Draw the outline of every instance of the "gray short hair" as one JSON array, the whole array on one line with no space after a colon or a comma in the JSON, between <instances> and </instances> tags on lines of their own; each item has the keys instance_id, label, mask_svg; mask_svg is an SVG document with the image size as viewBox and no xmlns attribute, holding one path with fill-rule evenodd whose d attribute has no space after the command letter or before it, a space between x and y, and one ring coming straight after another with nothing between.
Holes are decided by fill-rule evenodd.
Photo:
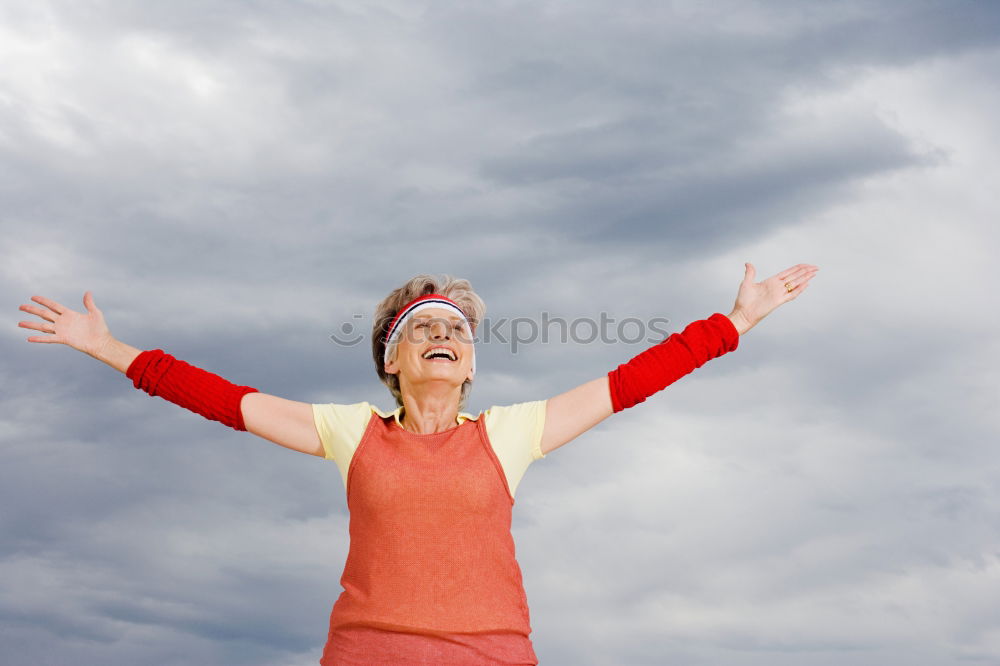
<instances>
[{"instance_id":1,"label":"gray short hair","mask_svg":"<svg viewBox=\"0 0 1000 666\"><path fill-rule=\"evenodd\" d=\"M381 381L385 384L396 399L397 406L402 406L403 402L398 375L386 373L384 367L385 338L389 327L399 310L412 300L421 296L434 293L443 295L455 301L464 312L472 327L476 329L485 316L486 306L482 299L476 294L468 280L456 278L448 275L437 276L428 274L422 274L414 277L392 292L376 306L373 318L372 341L372 350L377 373ZM472 383L469 379L463 383L458 409L464 409ZM389 348L389 360L395 360L397 342Z\"/></svg>"}]
</instances>

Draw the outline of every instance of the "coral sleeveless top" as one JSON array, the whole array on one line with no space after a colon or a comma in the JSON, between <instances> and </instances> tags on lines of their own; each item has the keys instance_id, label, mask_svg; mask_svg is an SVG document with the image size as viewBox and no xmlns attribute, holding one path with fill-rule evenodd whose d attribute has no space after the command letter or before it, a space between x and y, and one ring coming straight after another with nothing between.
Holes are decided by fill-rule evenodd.
<instances>
[{"instance_id":1,"label":"coral sleeveless top","mask_svg":"<svg viewBox=\"0 0 1000 666\"><path fill-rule=\"evenodd\" d=\"M353 663L339 658L337 644L347 651L359 634L350 630L394 632L402 651L408 637L441 637L441 645L463 642L458 634L481 635L502 651L501 660L484 659L481 663L538 663L527 637L531 632L527 602L511 532L513 498L504 471L487 437L484 419L468 420L445 432L421 435L404 430L394 418L372 414L350 463L347 478L347 501L350 512L350 547L341 583L344 590L334 605L330 620L330 636L320 664Z\"/></svg>"}]
</instances>

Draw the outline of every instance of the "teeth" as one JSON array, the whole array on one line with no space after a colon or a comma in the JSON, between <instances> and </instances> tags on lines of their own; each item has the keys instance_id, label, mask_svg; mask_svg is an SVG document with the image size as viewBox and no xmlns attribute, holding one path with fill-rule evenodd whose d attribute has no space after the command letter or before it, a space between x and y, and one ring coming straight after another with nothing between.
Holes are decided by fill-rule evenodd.
<instances>
[{"instance_id":1,"label":"teeth","mask_svg":"<svg viewBox=\"0 0 1000 666\"><path fill-rule=\"evenodd\" d=\"M424 353L423 358L427 359L436 354L446 354L450 361L456 361L457 357L454 352L446 348L442 348L434 348Z\"/></svg>"}]
</instances>

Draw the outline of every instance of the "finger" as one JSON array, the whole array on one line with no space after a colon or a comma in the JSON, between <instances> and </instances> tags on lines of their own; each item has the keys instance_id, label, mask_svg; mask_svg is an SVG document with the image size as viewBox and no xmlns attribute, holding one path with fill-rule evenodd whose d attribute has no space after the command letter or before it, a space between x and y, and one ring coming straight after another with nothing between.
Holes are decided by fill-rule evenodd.
<instances>
[{"instance_id":1,"label":"finger","mask_svg":"<svg viewBox=\"0 0 1000 666\"><path fill-rule=\"evenodd\" d=\"M810 274L812 269L807 267L803 267L790 272L786 271L787 275L783 278L779 278L779 280L786 284L790 282L795 283L799 283Z\"/></svg>"},{"instance_id":2,"label":"finger","mask_svg":"<svg viewBox=\"0 0 1000 666\"><path fill-rule=\"evenodd\" d=\"M68 309L60 304L50 299L40 296L32 296L31 299L47 307L58 314L61 314Z\"/></svg>"},{"instance_id":3,"label":"finger","mask_svg":"<svg viewBox=\"0 0 1000 666\"><path fill-rule=\"evenodd\" d=\"M782 283L782 285L786 293L792 293L799 289L803 284L807 284L810 279L813 276L807 272L789 278Z\"/></svg>"},{"instance_id":4,"label":"finger","mask_svg":"<svg viewBox=\"0 0 1000 666\"><path fill-rule=\"evenodd\" d=\"M818 269L812 269L810 268L799 274L795 275L792 279L793 283L797 285L807 283L818 273Z\"/></svg>"},{"instance_id":5,"label":"finger","mask_svg":"<svg viewBox=\"0 0 1000 666\"><path fill-rule=\"evenodd\" d=\"M56 338L51 336L46 336L42 337L38 336L33 336L26 339L28 342L45 343L62 343L62 340Z\"/></svg>"},{"instance_id":6,"label":"finger","mask_svg":"<svg viewBox=\"0 0 1000 666\"><path fill-rule=\"evenodd\" d=\"M795 265L782 271L774 276L780 280L787 280L795 276L795 274L799 272L807 266L804 264L795 264Z\"/></svg>"},{"instance_id":7,"label":"finger","mask_svg":"<svg viewBox=\"0 0 1000 666\"><path fill-rule=\"evenodd\" d=\"M94 302L93 296L91 291L86 291L83 298L83 303L88 312L93 313L97 311L97 308Z\"/></svg>"},{"instance_id":8,"label":"finger","mask_svg":"<svg viewBox=\"0 0 1000 666\"><path fill-rule=\"evenodd\" d=\"M799 296L803 292L808 288L809 282L805 282L797 287L787 294L786 302L793 300Z\"/></svg>"},{"instance_id":9,"label":"finger","mask_svg":"<svg viewBox=\"0 0 1000 666\"><path fill-rule=\"evenodd\" d=\"M50 322L54 322L49 313L49 311L46 311L31 305L23 305L18 308L21 310L38 316Z\"/></svg>"},{"instance_id":10,"label":"finger","mask_svg":"<svg viewBox=\"0 0 1000 666\"><path fill-rule=\"evenodd\" d=\"M781 280L786 280L790 276L799 271L803 269L810 268L812 265L804 264L797 264L777 274L776 277Z\"/></svg>"},{"instance_id":11,"label":"finger","mask_svg":"<svg viewBox=\"0 0 1000 666\"><path fill-rule=\"evenodd\" d=\"M751 263L747 262L745 265L746 270L745 273L744 281L753 282L755 277L755 268Z\"/></svg>"},{"instance_id":12,"label":"finger","mask_svg":"<svg viewBox=\"0 0 1000 666\"><path fill-rule=\"evenodd\" d=\"M54 333L54 324L46 324L24 321L18 323L19 327L50 333Z\"/></svg>"}]
</instances>

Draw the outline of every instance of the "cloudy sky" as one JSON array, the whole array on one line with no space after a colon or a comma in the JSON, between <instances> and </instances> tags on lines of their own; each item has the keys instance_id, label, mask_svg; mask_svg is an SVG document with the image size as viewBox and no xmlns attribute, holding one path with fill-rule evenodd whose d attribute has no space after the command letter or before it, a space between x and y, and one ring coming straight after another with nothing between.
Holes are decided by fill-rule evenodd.
<instances>
[{"instance_id":1,"label":"cloudy sky","mask_svg":"<svg viewBox=\"0 0 1000 666\"><path fill-rule=\"evenodd\" d=\"M346 502L337 466L229 429L137 391L116 371L64 346L28 344L17 307L37 293L79 310L89 289L117 338L142 349L159 348L243 384L301 402L394 402L376 378L367 345L339 346L329 336L349 325L363 331L376 301L417 272L446 273L470 279L495 318L668 318L670 331L731 307L747 260L762 279L800 261L822 267L808 291L749 331L737 349L532 465L518 489L513 527L540 663L812 666L1000 664L1000 342L994 285L1000 181L1000 8L990 2L438 2L0 1L0 294L8 313L0 345L0 662L8 666L186 664L305 666L318 661L348 548ZM518 347L496 339L479 343L477 380L469 410L549 397L605 373L649 345L551 340Z\"/></svg>"}]
</instances>

